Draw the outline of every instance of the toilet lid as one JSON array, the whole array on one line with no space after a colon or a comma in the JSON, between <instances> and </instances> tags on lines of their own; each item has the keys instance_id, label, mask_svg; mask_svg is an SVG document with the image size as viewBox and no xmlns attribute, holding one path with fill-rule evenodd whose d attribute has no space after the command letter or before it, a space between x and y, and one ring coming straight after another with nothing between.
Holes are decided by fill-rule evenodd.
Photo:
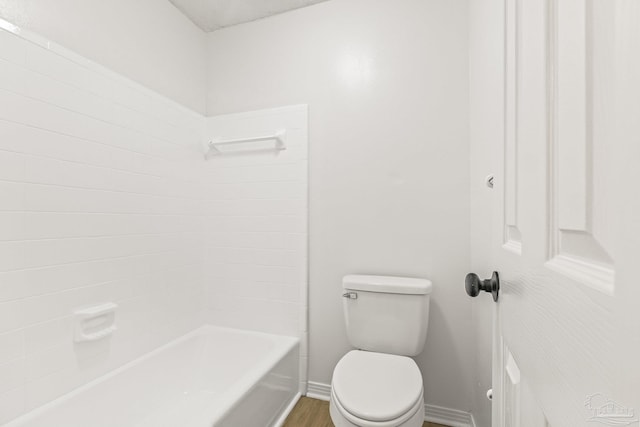
<instances>
[{"instance_id":1,"label":"toilet lid","mask_svg":"<svg viewBox=\"0 0 640 427\"><path fill-rule=\"evenodd\" d=\"M410 357L355 350L349 352L339 361L334 370L332 381L332 387L334 395L348 412L361 419L372 421L387 421L395 419L405 414L413 408L422 395L422 376L415 362Z\"/></svg>"}]
</instances>

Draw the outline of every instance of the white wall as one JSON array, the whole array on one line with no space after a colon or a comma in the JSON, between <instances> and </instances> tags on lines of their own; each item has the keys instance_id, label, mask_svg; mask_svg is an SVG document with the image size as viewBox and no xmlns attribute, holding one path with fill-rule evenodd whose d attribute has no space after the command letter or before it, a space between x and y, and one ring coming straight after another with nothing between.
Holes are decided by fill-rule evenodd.
<instances>
[{"instance_id":1,"label":"white wall","mask_svg":"<svg viewBox=\"0 0 640 427\"><path fill-rule=\"evenodd\" d=\"M194 150L202 136L202 117L53 44L38 45L0 29L0 423L48 401L192 329L202 321L202 272L203 236L201 187L196 166L202 163L201 153ZM119 329L113 337L92 343L73 344L72 335L72 309L110 301L120 304L115 318Z\"/></svg>"},{"instance_id":2,"label":"white wall","mask_svg":"<svg viewBox=\"0 0 640 427\"><path fill-rule=\"evenodd\" d=\"M206 68L206 35L167 0L81 0L2 0L0 4L0 17L20 27L33 31L82 55L130 78L198 112L204 112L205 106Z\"/></svg>"},{"instance_id":3,"label":"white wall","mask_svg":"<svg viewBox=\"0 0 640 427\"><path fill-rule=\"evenodd\" d=\"M471 245L471 269L483 278L491 277L493 263L491 257L493 236L492 232L494 200L495 193L485 185L485 176L496 172L495 154L504 138L503 84L504 44L504 2L500 0L475 0L470 2L469 19L470 67L470 155L471 223L470 241ZM492 322L494 303L492 299L482 295L473 300L473 319L475 344L474 355L474 365L473 412L477 427L489 427L491 423L491 403L486 397L486 391L491 388Z\"/></svg>"},{"instance_id":4,"label":"white wall","mask_svg":"<svg viewBox=\"0 0 640 427\"><path fill-rule=\"evenodd\" d=\"M417 360L424 374L427 403L465 410L471 410L473 382L473 331L471 325L471 301L464 293L462 284L469 265L468 48L467 2L462 0L336 0L271 18L215 32L209 35L209 77L208 113L212 115L300 103L309 103L310 185L310 381L329 383L334 365L349 348L342 317L341 277L348 273L390 274L429 277L434 283L427 349Z\"/></svg>"}]
</instances>

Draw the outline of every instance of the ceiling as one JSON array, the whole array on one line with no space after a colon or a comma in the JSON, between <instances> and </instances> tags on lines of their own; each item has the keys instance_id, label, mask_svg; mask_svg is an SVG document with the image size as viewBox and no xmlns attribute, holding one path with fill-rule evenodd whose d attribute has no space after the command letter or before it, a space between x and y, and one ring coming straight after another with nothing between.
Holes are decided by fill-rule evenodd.
<instances>
[{"instance_id":1,"label":"ceiling","mask_svg":"<svg viewBox=\"0 0 640 427\"><path fill-rule=\"evenodd\" d=\"M328 0L168 0L204 31L209 32L222 28L251 21L322 2Z\"/></svg>"}]
</instances>

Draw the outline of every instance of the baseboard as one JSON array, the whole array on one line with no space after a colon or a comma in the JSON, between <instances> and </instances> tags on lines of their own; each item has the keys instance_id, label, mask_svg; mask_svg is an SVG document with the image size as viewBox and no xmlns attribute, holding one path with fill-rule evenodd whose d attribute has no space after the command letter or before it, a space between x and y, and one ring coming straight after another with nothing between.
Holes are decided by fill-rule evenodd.
<instances>
[{"instance_id":1,"label":"baseboard","mask_svg":"<svg viewBox=\"0 0 640 427\"><path fill-rule=\"evenodd\" d=\"M291 412L302 395L300 393L296 393L296 394L292 399L278 418L272 425L272 427L281 427L284 423Z\"/></svg>"},{"instance_id":2,"label":"baseboard","mask_svg":"<svg viewBox=\"0 0 640 427\"><path fill-rule=\"evenodd\" d=\"M425 404L425 421L433 422L452 427L475 427L475 423L471 414L467 412L459 410L442 407L434 405ZM331 387L327 384L309 381L307 387L307 392L306 396L317 399L328 401L330 400Z\"/></svg>"},{"instance_id":3,"label":"baseboard","mask_svg":"<svg viewBox=\"0 0 640 427\"><path fill-rule=\"evenodd\" d=\"M326 401L330 401L331 386L327 384L309 381L308 380L307 387L307 391L306 396L312 398Z\"/></svg>"},{"instance_id":4,"label":"baseboard","mask_svg":"<svg viewBox=\"0 0 640 427\"><path fill-rule=\"evenodd\" d=\"M475 422L471 413L464 411L427 404L425 404L425 421L441 424L452 427L475 427Z\"/></svg>"}]
</instances>

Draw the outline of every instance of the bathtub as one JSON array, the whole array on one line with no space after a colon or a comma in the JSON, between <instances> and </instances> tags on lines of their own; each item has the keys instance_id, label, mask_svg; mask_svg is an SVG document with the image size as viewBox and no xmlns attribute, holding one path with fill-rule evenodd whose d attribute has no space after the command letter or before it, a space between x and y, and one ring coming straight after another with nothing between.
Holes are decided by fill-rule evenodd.
<instances>
[{"instance_id":1,"label":"bathtub","mask_svg":"<svg viewBox=\"0 0 640 427\"><path fill-rule=\"evenodd\" d=\"M263 427L279 425L298 398L298 339L294 338L209 326L204 326L7 424L7 427L182 427Z\"/></svg>"}]
</instances>

